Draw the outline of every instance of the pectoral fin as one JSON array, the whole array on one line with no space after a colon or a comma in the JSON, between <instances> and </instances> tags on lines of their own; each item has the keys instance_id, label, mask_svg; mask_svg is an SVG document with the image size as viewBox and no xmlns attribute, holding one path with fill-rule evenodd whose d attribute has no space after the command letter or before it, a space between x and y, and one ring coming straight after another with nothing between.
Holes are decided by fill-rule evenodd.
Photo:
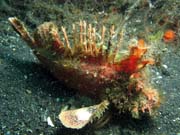
<instances>
[{"instance_id":1,"label":"pectoral fin","mask_svg":"<svg viewBox=\"0 0 180 135\"><path fill-rule=\"evenodd\" d=\"M104 101L97 105L92 106L88 107L84 107L79 109L63 111L59 114L59 118L61 122L65 127L75 129L80 129L87 125L89 123L93 121L94 119L102 117L102 116L104 112L108 107L109 103L107 100L104 100Z\"/></svg>"}]
</instances>

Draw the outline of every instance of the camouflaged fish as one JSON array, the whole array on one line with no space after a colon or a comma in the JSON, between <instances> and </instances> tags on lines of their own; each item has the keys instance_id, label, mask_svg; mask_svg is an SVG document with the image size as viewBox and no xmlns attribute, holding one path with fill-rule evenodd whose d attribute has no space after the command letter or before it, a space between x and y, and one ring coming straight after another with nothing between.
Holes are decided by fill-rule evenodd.
<instances>
[{"instance_id":1,"label":"camouflaged fish","mask_svg":"<svg viewBox=\"0 0 180 135\"><path fill-rule=\"evenodd\" d=\"M108 111L114 111L114 113L130 113L133 118L141 118L142 115L147 114L150 116L154 114L155 110L159 107L161 100L158 91L151 86L148 81L148 77L146 74L147 65L153 65L154 61L151 59L145 59L144 57L149 48L145 45L144 40L139 40L136 44L130 45L127 53L121 53L122 39L123 31L117 33L113 25L109 29L104 26L98 29L91 24L89 24L85 21L81 21L73 24L69 33L67 33L65 27L62 26L59 31L55 24L51 22L45 22L37 27L32 37L28 32L23 23L15 17L11 17L9 20L16 32L18 32L24 41L26 41L40 62L49 70L50 70L55 77L66 84L69 88L77 89L82 94L92 97L97 103L96 105L70 110L65 110L60 112L59 117L60 120L63 125L68 128L80 129L96 119L100 119ZM117 42L113 42L115 38Z\"/></svg>"}]
</instances>

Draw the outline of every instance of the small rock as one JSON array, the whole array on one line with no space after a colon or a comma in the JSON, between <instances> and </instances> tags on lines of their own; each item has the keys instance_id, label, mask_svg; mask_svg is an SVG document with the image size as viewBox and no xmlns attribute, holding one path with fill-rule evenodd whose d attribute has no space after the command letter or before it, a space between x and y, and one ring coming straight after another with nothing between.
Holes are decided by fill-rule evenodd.
<instances>
[{"instance_id":1,"label":"small rock","mask_svg":"<svg viewBox=\"0 0 180 135\"><path fill-rule=\"evenodd\" d=\"M6 135L10 135L10 131L8 131L4 134Z\"/></svg>"},{"instance_id":2,"label":"small rock","mask_svg":"<svg viewBox=\"0 0 180 135\"><path fill-rule=\"evenodd\" d=\"M27 91L26 89L27 94L32 94L32 91L27 89Z\"/></svg>"},{"instance_id":3,"label":"small rock","mask_svg":"<svg viewBox=\"0 0 180 135\"><path fill-rule=\"evenodd\" d=\"M24 75L24 79L27 79L28 78L27 75Z\"/></svg>"},{"instance_id":4,"label":"small rock","mask_svg":"<svg viewBox=\"0 0 180 135\"><path fill-rule=\"evenodd\" d=\"M60 100L60 98L56 98L56 102L59 102Z\"/></svg>"}]
</instances>

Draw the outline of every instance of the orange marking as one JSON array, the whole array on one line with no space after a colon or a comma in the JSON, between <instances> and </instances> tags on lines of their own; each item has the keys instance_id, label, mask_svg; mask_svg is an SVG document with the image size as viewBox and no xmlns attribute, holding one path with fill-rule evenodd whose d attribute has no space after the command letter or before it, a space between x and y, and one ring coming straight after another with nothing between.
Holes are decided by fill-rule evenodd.
<instances>
[{"instance_id":1,"label":"orange marking","mask_svg":"<svg viewBox=\"0 0 180 135\"><path fill-rule=\"evenodd\" d=\"M174 41L176 36L174 31L170 29L166 31L163 36L163 40L166 42L170 42Z\"/></svg>"}]
</instances>

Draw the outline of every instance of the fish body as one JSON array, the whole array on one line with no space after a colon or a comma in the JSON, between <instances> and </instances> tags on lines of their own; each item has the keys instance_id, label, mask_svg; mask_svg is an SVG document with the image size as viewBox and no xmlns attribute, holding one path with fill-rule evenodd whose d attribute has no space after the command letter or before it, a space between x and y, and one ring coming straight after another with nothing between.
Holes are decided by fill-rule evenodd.
<instances>
[{"instance_id":1,"label":"fish body","mask_svg":"<svg viewBox=\"0 0 180 135\"><path fill-rule=\"evenodd\" d=\"M51 71L54 76L71 88L76 89L82 94L90 96L95 100L102 103L93 106L72 110L62 111L59 116L60 119L63 125L69 128L76 128L78 129L83 127L94 119L102 117L104 112L111 106L121 113L127 112L132 114L132 117L139 118L144 114L152 115L159 106L160 104L160 97L158 91L150 86L148 83L148 78L145 71L148 65L153 65L154 61L150 59L143 58L148 50L143 40L139 40L137 44L129 46L128 54L120 56L119 52L121 43L114 45L111 39L114 37L115 29L113 25L107 33L106 28L103 26L100 33L97 32L97 28L93 27L91 24L87 24L86 21L79 21L78 26L72 25L72 32L68 35L65 28L62 25L60 34L60 32L55 24L51 22L46 22L37 27L32 37L28 32L23 23L17 18L13 17L8 19L15 29L27 43L31 48L36 56L45 68ZM85 121L78 119L79 113L83 113L88 114L89 117L85 118ZM122 32L118 40L121 41ZM107 34L105 40L105 32Z\"/></svg>"}]
</instances>

